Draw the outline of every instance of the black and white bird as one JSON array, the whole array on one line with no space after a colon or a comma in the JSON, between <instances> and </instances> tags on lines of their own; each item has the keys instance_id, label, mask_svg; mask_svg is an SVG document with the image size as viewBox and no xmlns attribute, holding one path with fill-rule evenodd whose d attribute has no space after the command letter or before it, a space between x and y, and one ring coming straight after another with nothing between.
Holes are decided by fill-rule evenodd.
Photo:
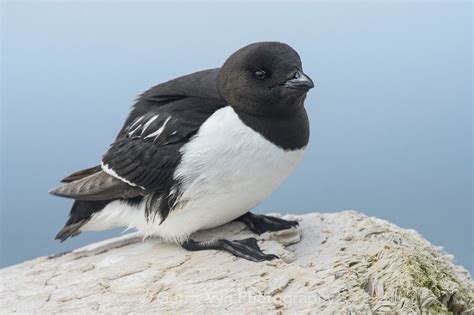
<instances>
[{"instance_id":1,"label":"black and white bird","mask_svg":"<svg viewBox=\"0 0 474 315\"><path fill-rule=\"evenodd\" d=\"M306 94L314 86L312 80L303 72L300 57L290 46L277 42L259 42L243 47L230 56L220 68L193 73L152 87L139 97L115 140L103 157L100 165L76 172L63 179L64 186L49 191L52 195L75 199L67 222L55 238L63 241L84 231L94 231L122 227L137 229L144 237L157 236L180 245L187 250L223 250L252 261L272 260L277 256L261 252L255 238L240 240L219 239L202 242L192 240L190 236L193 232L218 226L234 220L242 221L256 234L295 227L298 222L262 215L253 214L249 211L265 199L290 175L302 158L309 139L309 124L304 105Z\"/></svg>"}]
</instances>

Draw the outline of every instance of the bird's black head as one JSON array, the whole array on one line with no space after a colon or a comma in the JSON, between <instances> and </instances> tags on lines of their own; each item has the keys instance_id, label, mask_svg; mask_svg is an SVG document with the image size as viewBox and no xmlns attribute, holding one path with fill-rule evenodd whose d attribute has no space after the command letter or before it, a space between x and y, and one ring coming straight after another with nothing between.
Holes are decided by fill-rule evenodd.
<instances>
[{"instance_id":1,"label":"bird's black head","mask_svg":"<svg viewBox=\"0 0 474 315\"><path fill-rule=\"evenodd\" d=\"M297 52L287 45L279 42L259 42L241 48L229 57L219 71L218 86L221 95L237 110L248 114L260 116L285 116L296 112L303 106L303 102L308 90L314 87L312 80L303 73L301 61Z\"/></svg>"}]
</instances>

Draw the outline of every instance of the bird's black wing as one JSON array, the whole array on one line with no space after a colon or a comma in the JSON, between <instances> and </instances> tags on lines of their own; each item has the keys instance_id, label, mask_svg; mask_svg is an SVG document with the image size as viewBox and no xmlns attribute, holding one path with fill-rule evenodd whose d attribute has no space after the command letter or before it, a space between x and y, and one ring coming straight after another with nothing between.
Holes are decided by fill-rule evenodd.
<instances>
[{"instance_id":1,"label":"bird's black wing","mask_svg":"<svg viewBox=\"0 0 474 315\"><path fill-rule=\"evenodd\" d=\"M129 198L150 193L168 194L173 184L173 174L181 158L180 149L198 130L204 121L208 118L218 109L227 105L220 96L217 89L217 69L199 72L170 81L151 88L140 96L115 141L104 155L102 159L102 170L114 179L113 181L97 173L90 175L97 167L72 174L75 180L50 192L54 194L79 200L101 200L119 198Z\"/></svg>"},{"instance_id":2,"label":"bird's black wing","mask_svg":"<svg viewBox=\"0 0 474 315\"><path fill-rule=\"evenodd\" d=\"M115 141L103 157L102 162L103 167L109 174L113 174L131 184L152 192L161 191L165 192L169 187L174 171L180 160L180 149L197 131L204 121L218 109L227 105L221 97L217 88L217 80L218 68L195 73L172 80L154 87L143 93L137 101Z\"/></svg>"},{"instance_id":3,"label":"bird's black wing","mask_svg":"<svg viewBox=\"0 0 474 315\"><path fill-rule=\"evenodd\" d=\"M104 171L121 179L133 186L137 186L145 190L154 192L167 190L174 171L180 161L181 156L180 149L198 130L202 123L218 109L226 105L220 100L189 97L177 100L166 105L150 108L147 113L137 117L124 129L123 133L111 146L103 157L102 162Z\"/></svg>"}]
</instances>

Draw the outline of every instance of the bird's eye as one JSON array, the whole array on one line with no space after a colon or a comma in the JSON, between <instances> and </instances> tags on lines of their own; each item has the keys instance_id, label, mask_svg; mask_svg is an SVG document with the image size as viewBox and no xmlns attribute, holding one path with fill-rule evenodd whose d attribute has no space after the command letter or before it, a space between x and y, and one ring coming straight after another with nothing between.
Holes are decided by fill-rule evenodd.
<instances>
[{"instance_id":1,"label":"bird's eye","mask_svg":"<svg viewBox=\"0 0 474 315\"><path fill-rule=\"evenodd\" d=\"M266 72L264 70L260 69L256 70L254 74L255 78L259 79L257 80L261 80L265 79L266 75Z\"/></svg>"}]
</instances>

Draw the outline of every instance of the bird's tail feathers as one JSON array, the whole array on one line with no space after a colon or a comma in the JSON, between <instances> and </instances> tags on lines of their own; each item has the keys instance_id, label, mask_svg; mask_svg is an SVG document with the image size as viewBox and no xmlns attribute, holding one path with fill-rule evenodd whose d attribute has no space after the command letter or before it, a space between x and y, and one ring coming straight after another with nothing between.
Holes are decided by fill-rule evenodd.
<instances>
[{"instance_id":1,"label":"bird's tail feathers","mask_svg":"<svg viewBox=\"0 0 474 315\"><path fill-rule=\"evenodd\" d=\"M80 234L80 228L86 223L87 223L88 219L84 219L77 222L71 223L68 222L59 232L55 237L55 240L59 240L61 243L63 242L70 237L73 237Z\"/></svg>"},{"instance_id":2,"label":"bird's tail feathers","mask_svg":"<svg viewBox=\"0 0 474 315\"><path fill-rule=\"evenodd\" d=\"M97 201L93 201L75 200L73 204L70 212L68 221L66 223L56 236L55 239L63 242L70 237L73 237L81 233L81 229L92 217L95 213L100 211L104 209L107 204L111 202L110 200Z\"/></svg>"}]
</instances>

